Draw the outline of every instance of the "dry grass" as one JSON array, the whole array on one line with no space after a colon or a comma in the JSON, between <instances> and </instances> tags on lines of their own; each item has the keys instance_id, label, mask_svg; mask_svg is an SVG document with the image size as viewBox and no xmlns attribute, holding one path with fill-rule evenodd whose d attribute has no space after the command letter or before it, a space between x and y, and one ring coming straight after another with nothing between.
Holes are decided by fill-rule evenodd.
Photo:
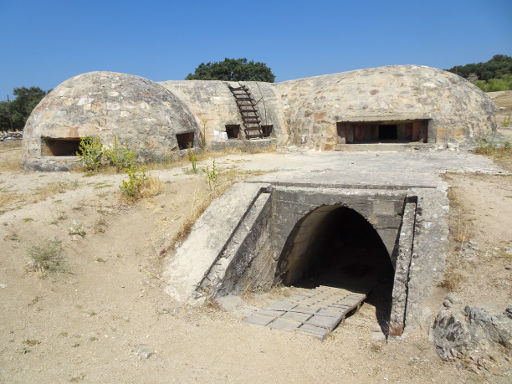
<instances>
[{"instance_id":1,"label":"dry grass","mask_svg":"<svg viewBox=\"0 0 512 384\"><path fill-rule=\"evenodd\" d=\"M73 181L67 181L51 182L42 186L37 187L31 194L31 199L33 203L45 200L49 197L72 190L79 188L80 184L77 180Z\"/></svg>"},{"instance_id":2,"label":"dry grass","mask_svg":"<svg viewBox=\"0 0 512 384\"><path fill-rule=\"evenodd\" d=\"M0 171L16 171L21 169L21 140L13 140L0 143L0 165L1 163Z\"/></svg>"},{"instance_id":3,"label":"dry grass","mask_svg":"<svg viewBox=\"0 0 512 384\"><path fill-rule=\"evenodd\" d=\"M267 148L261 148L253 147L246 145L240 148L232 147L228 147L217 150L206 149L197 151L197 161L199 162L204 160L213 159L233 154L242 154L247 153L251 154L276 152L276 146L272 145ZM188 155L189 154L185 153L180 156L169 158L161 162L152 162L146 164L146 170L159 170L185 166L189 164Z\"/></svg>"},{"instance_id":4,"label":"dry grass","mask_svg":"<svg viewBox=\"0 0 512 384\"><path fill-rule=\"evenodd\" d=\"M455 271L455 266L451 265L454 263L449 263L448 267L444 275L444 279L437 284L437 286L445 289L450 292L456 291L461 284L464 279L463 276Z\"/></svg>"},{"instance_id":5,"label":"dry grass","mask_svg":"<svg viewBox=\"0 0 512 384\"><path fill-rule=\"evenodd\" d=\"M503 143L502 145L498 145L495 143L482 140L475 149L475 153L487 156L497 164L503 168L507 170L512 171L512 145L508 142Z\"/></svg>"},{"instance_id":6,"label":"dry grass","mask_svg":"<svg viewBox=\"0 0 512 384\"><path fill-rule=\"evenodd\" d=\"M457 290L461 285L465 278L462 274L458 272L463 262L462 251L465 243L472 238L473 230L471 223L466 220L463 206L454 188L450 187L447 194L450 204L449 231L449 236L451 245L451 249L446 260L447 265L444 275L444 279L438 283L438 286L452 292ZM448 183L453 180L449 173L442 178Z\"/></svg>"},{"instance_id":7,"label":"dry grass","mask_svg":"<svg viewBox=\"0 0 512 384\"><path fill-rule=\"evenodd\" d=\"M161 181L158 177L153 176L149 176L145 181L141 189L140 194L142 198L155 196L161 193L163 188Z\"/></svg>"},{"instance_id":8,"label":"dry grass","mask_svg":"<svg viewBox=\"0 0 512 384\"><path fill-rule=\"evenodd\" d=\"M23 196L15 193L3 191L0 191L0 207L4 208L2 207L9 205L9 204L13 204L21 202L23 200Z\"/></svg>"},{"instance_id":9,"label":"dry grass","mask_svg":"<svg viewBox=\"0 0 512 384\"><path fill-rule=\"evenodd\" d=\"M222 195L232 186L236 183L252 176L262 175L270 172L260 171L240 171L236 169L230 169L226 171L222 171L219 178L219 182L213 190L206 194L200 195L194 194L192 201L192 207L189 214L182 223L179 229L171 242L172 245L183 242L185 238L189 235L194 224L197 220L214 200Z\"/></svg>"}]
</instances>

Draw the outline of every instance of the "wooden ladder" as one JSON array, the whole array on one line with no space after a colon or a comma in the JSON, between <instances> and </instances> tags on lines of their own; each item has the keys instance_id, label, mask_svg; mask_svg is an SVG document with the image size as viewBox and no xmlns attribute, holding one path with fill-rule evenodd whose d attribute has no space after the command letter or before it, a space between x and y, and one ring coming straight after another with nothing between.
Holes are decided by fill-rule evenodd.
<instances>
[{"instance_id":1,"label":"wooden ladder","mask_svg":"<svg viewBox=\"0 0 512 384\"><path fill-rule=\"evenodd\" d=\"M233 87L228 84L228 88L229 88L234 97L241 115L245 132L246 139L263 138L263 132L260 123L261 123L256 106L257 102L253 98L248 87L239 83L239 87Z\"/></svg>"}]
</instances>

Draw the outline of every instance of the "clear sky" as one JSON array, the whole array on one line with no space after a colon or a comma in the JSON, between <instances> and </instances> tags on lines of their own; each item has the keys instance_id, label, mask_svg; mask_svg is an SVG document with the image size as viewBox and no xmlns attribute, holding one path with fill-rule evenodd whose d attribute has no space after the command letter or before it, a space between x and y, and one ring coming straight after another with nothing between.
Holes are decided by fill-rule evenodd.
<instances>
[{"instance_id":1,"label":"clear sky","mask_svg":"<svg viewBox=\"0 0 512 384\"><path fill-rule=\"evenodd\" d=\"M245 0L233 1L213 0L147 1L85 0L0 0L0 52L0 100L5 100L15 86L38 86L46 90L77 74L97 70L106 70L140 75L156 81L182 79L200 63L241 57L264 62L271 67L278 81L376 66L396 64L419 64L442 68L473 62L487 61L495 54L512 55L512 0L450 0L314 1Z\"/></svg>"}]
</instances>

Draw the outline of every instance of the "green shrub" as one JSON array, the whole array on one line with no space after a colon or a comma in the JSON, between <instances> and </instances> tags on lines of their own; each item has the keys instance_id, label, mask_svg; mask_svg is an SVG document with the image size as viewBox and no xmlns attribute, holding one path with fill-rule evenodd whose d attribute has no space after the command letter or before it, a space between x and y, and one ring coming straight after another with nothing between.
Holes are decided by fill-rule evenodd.
<instances>
[{"instance_id":1,"label":"green shrub","mask_svg":"<svg viewBox=\"0 0 512 384\"><path fill-rule=\"evenodd\" d=\"M187 152L188 158L191 163L192 167L192 170L194 174L197 174L197 155L191 148L191 143L189 143L187 150Z\"/></svg>"},{"instance_id":2,"label":"green shrub","mask_svg":"<svg viewBox=\"0 0 512 384\"><path fill-rule=\"evenodd\" d=\"M218 180L220 173L216 166L215 160L214 159L212 165L211 169L208 164L204 170L208 183L209 187L211 191L215 190Z\"/></svg>"},{"instance_id":3,"label":"green shrub","mask_svg":"<svg viewBox=\"0 0 512 384\"><path fill-rule=\"evenodd\" d=\"M104 157L108 160L110 165L115 167L117 172L119 172L125 169L129 169L133 167L135 163L135 155L134 151L129 148L127 144L123 144L119 145L116 137L114 137L114 142L112 148L104 150Z\"/></svg>"},{"instance_id":4,"label":"green shrub","mask_svg":"<svg viewBox=\"0 0 512 384\"><path fill-rule=\"evenodd\" d=\"M102 158L103 154L103 147L100 138L96 137L88 136L81 139L79 150L76 155L80 157L80 160L83 166L88 170L97 170L101 165Z\"/></svg>"},{"instance_id":5,"label":"green shrub","mask_svg":"<svg viewBox=\"0 0 512 384\"><path fill-rule=\"evenodd\" d=\"M139 169L133 165L131 167L126 169L128 180L122 180L120 187L122 194L131 199L135 199L139 198L141 194L141 190L147 178L145 172L146 168L144 167Z\"/></svg>"},{"instance_id":6,"label":"green shrub","mask_svg":"<svg viewBox=\"0 0 512 384\"><path fill-rule=\"evenodd\" d=\"M63 271L62 243L58 240L48 240L38 245L34 245L28 249L28 253L31 259L29 266L29 270L43 272L41 273Z\"/></svg>"},{"instance_id":7,"label":"green shrub","mask_svg":"<svg viewBox=\"0 0 512 384\"><path fill-rule=\"evenodd\" d=\"M492 78L486 81L484 80L477 80L474 84L485 92L492 92L508 90L512 90L512 74L507 74L502 77L498 78Z\"/></svg>"}]
</instances>

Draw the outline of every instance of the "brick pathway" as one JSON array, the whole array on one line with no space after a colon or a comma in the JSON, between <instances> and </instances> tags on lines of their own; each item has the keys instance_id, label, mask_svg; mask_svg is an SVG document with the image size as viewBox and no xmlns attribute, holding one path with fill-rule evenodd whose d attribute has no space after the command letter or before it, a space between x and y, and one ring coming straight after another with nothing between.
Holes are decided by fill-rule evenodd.
<instances>
[{"instance_id":1,"label":"brick pathway","mask_svg":"<svg viewBox=\"0 0 512 384\"><path fill-rule=\"evenodd\" d=\"M366 298L366 294L362 293L356 293L343 289L324 286L320 286L311 290L305 290L299 295L284 298L251 315L244 319L245 322L269 327L273 329L288 330L296 331L310 335L322 340L343 321L348 314L358 309Z\"/></svg>"}]
</instances>

